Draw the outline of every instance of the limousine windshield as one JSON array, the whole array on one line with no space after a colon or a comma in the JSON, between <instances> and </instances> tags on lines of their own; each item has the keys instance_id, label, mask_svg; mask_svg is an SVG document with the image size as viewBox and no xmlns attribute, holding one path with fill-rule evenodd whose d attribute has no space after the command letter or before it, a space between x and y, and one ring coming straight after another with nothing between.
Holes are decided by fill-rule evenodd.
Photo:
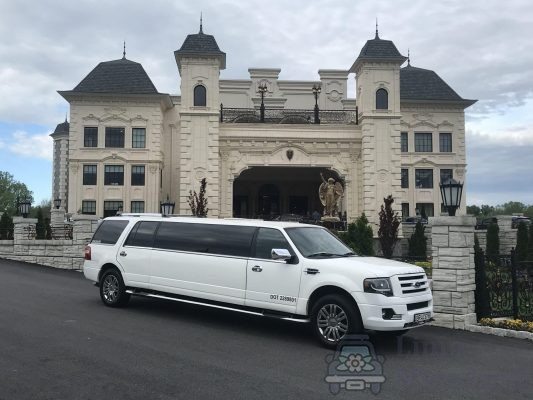
<instances>
[{"instance_id":1,"label":"limousine windshield","mask_svg":"<svg viewBox=\"0 0 533 400\"><path fill-rule=\"evenodd\" d=\"M285 228L285 230L302 255L307 258L334 257L340 257L355 256L356 254L331 233L325 229L312 227L297 227L293 228Z\"/></svg>"}]
</instances>

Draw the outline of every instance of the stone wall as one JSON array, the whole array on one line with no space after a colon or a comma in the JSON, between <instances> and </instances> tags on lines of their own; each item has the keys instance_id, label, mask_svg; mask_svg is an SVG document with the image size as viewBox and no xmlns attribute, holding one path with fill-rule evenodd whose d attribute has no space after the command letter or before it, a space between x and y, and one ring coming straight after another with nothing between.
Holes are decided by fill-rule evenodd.
<instances>
[{"instance_id":1,"label":"stone wall","mask_svg":"<svg viewBox=\"0 0 533 400\"><path fill-rule=\"evenodd\" d=\"M73 227L73 240L36 240L28 237L28 229L35 226L36 220L27 218L22 218L18 217L14 218L14 240L4 240L0 241L0 258L8 259L38 264L56 268L80 270L82 267L84 259L84 247L90 240L98 225L98 221L96 217L87 215L77 215L73 217L74 224Z\"/></svg>"}]
</instances>

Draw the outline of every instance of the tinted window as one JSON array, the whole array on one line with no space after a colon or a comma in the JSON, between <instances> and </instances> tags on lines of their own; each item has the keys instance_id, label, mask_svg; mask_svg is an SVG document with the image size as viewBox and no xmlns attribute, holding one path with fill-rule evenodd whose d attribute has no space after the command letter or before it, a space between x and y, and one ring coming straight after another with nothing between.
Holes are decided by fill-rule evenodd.
<instances>
[{"instance_id":1,"label":"tinted window","mask_svg":"<svg viewBox=\"0 0 533 400\"><path fill-rule=\"evenodd\" d=\"M94 235L92 239L91 243L115 244L125 228L129 222L126 220L104 220L100 225Z\"/></svg>"},{"instance_id":2,"label":"tinted window","mask_svg":"<svg viewBox=\"0 0 533 400\"><path fill-rule=\"evenodd\" d=\"M129 246L152 247L153 245L155 230L156 232L159 222L155 221L144 221L136 224L136 226L132 230L125 244Z\"/></svg>"},{"instance_id":3,"label":"tinted window","mask_svg":"<svg viewBox=\"0 0 533 400\"><path fill-rule=\"evenodd\" d=\"M388 93L385 89L381 88L376 91L376 109L388 109Z\"/></svg>"},{"instance_id":4,"label":"tinted window","mask_svg":"<svg viewBox=\"0 0 533 400\"><path fill-rule=\"evenodd\" d=\"M327 253L340 256L350 253L353 251L349 248L331 233L325 229L319 228L303 227L301 228L286 228L285 230L295 245L305 258L306 257L313 256L314 254Z\"/></svg>"},{"instance_id":5,"label":"tinted window","mask_svg":"<svg viewBox=\"0 0 533 400\"><path fill-rule=\"evenodd\" d=\"M249 257L250 253L251 243L255 227L235 226L208 224L184 223L163 222L160 227L157 233L154 247L165 249L226 255L234 256Z\"/></svg>"},{"instance_id":6,"label":"tinted window","mask_svg":"<svg viewBox=\"0 0 533 400\"><path fill-rule=\"evenodd\" d=\"M255 258L268 259L272 259L271 254L272 249L285 249L290 251L292 255L294 255L291 247L288 242L280 231L276 229L266 228L260 228L258 232L256 241L255 250Z\"/></svg>"}]
</instances>

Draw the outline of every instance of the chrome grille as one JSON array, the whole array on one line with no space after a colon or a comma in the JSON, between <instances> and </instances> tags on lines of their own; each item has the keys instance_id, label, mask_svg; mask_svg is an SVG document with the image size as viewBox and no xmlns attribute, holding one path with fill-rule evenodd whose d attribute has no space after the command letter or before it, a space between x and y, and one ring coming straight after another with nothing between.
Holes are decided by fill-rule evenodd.
<instances>
[{"instance_id":1,"label":"chrome grille","mask_svg":"<svg viewBox=\"0 0 533 400\"><path fill-rule=\"evenodd\" d=\"M398 276L399 286L403 295L410 295L425 292L429 289L427 277L423 274L412 274L410 275L406 275Z\"/></svg>"}]
</instances>

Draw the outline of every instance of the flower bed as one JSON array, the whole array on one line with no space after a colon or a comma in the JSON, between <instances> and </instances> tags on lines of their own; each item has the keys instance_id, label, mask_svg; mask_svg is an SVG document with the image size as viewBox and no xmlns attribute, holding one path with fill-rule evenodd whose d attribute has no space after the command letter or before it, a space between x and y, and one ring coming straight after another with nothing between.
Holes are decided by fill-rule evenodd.
<instances>
[{"instance_id":1,"label":"flower bed","mask_svg":"<svg viewBox=\"0 0 533 400\"><path fill-rule=\"evenodd\" d=\"M533 333L533 322L528 322L520 320L498 320L487 318L482 318L478 323L483 326L487 326L495 328L509 329L519 331L525 331Z\"/></svg>"}]
</instances>

